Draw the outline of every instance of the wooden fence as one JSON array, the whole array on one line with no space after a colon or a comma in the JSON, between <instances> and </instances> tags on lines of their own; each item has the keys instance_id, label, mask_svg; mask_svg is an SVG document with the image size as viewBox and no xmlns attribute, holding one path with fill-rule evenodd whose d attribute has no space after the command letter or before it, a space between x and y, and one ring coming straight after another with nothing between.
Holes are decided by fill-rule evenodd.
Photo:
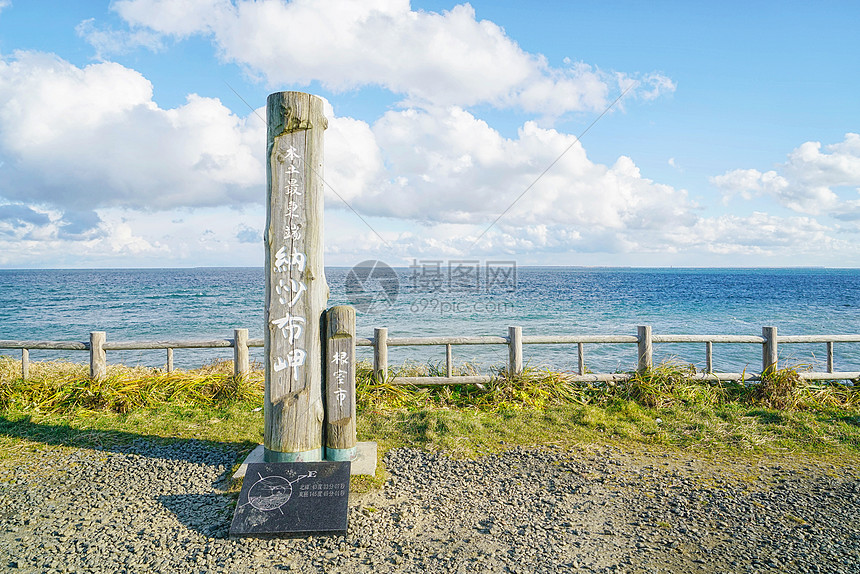
<instances>
[{"instance_id":1,"label":"wooden fence","mask_svg":"<svg viewBox=\"0 0 860 574\"><path fill-rule=\"evenodd\" d=\"M801 377L808 380L860 380L860 371L835 371L833 350L836 343L860 343L860 335L826 335L778 336L776 327L763 327L761 335L654 335L650 326L638 326L636 335L576 335L524 336L520 326L508 327L507 336L470 336L388 337L388 328L375 328L373 338L356 338L356 346L373 347L373 368L378 377L388 379L394 384L420 385L481 384L492 380L492 375L454 376L453 347L463 345L506 345L508 349L508 373L519 374L523 369L523 345L552 344L576 345L579 369L568 379L578 382L599 382L622 381L631 377L633 373L587 373L584 346L594 344L636 344L638 360L635 370L642 371L653 367L653 344L670 343L696 343L704 345L705 370L691 376L697 379L713 381L744 380L751 381L760 380L761 373L778 368L778 350L782 344L822 344L826 346L826 372L800 372ZM166 349L167 353L166 370L173 371L173 349L233 348L235 376L243 376L250 371L249 347L264 347L263 339L249 339L247 329L234 329L234 338L194 341L108 341L104 331L91 332L89 342L19 341L0 340L0 349L22 349L22 376L25 380L29 374L29 350L71 350L90 351L90 376L100 379L107 373L106 351ZM388 348L395 346L444 346L446 354L445 377L389 377ZM714 372L713 344L756 344L762 347L761 372Z\"/></svg>"},{"instance_id":2,"label":"wooden fence","mask_svg":"<svg viewBox=\"0 0 860 574\"><path fill-rule=\"evenodd\" d=\"M173 369L174 349L233 348L234 360L234 375L239 376L246 375L250 370L249 347L264 347L263 339L249 339L247 329L235 329L233 339L167 341L107 341L105 332L99 331L91 332L89 341L22 341L0 340L0 349L22 349L22 378L27 379L29 375L29 350L67 350L90 351L90 376L96 380L105 376L107 368L106 351L166 349L166 370L170 373Z\"/></svg>"}]
</instances>

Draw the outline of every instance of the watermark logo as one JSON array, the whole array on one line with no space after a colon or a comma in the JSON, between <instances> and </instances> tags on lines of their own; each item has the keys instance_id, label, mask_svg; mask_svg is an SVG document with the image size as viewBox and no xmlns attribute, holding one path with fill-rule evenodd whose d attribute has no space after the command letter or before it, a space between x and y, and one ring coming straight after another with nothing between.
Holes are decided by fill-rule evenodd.
<instances>
[{"instance_id":1,"label":"watermark logo","mask_svg":"<svg viewBox=\"0 0 860 574\"><path fill-rule=\"evenodd\" d=\"M412 313L437 312L442 314L461 313L481 314L505 312L513 307L512 303L493 301L492 297L517 291L517 270L515 261L439 260L416 260L409 267L409 273L400 275L383 261L375 260L366 260L354 266L347 274L345 281L345 293L348 300L360 313L384 313L393 307L402 291L413 300L404 303ZM492 299L484 302L475 297L488 296Z\"/></svg>"},{"instance_id":2,"label":"watermark logo","mask_svg":"<svg viewBox=\"0 0 860 574\"><path fill-rule=\"evenodd\" d=\"M384 312L393 306L397 298L400 287L396 272L384 262L376 260L366 260L354 266L348 273L345 280L345 289L347 298L357 311L365 313L379 313Z\"/></svg>"},{"instance_id":3,"label":"watermark logo","mask_svg":"<svg viewBox=\"0 0 860 574\"><path fill-rule=\"evenodd\" d=\"M502 293L515 291L517 287L517 270L515 261L487 261L483 263L477 260L413 260L410 278L413 291L427 294L438 293Z\"/></svg>"}]
</instances>

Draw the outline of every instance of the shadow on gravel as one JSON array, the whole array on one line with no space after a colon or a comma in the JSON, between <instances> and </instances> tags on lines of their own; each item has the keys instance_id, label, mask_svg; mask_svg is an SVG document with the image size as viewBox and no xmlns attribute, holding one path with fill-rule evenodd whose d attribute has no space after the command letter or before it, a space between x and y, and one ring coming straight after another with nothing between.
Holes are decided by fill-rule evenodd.
<instances>
[{"instance_id":1,"label":"shadow on gravel","mask_svg":"<svg viewBox=\"0 0 860 574\"><path fill-rule=\"evenodd\" d=\"M184 526L208 538L225 539L229 537L229 530L235 504L236 495L216 493L209 493L205 494L189 494L163 495L156 498L168 511L173 513Z\"/></svg>"},{"instance_id":2,"label":"shadow on gravel","mask_svg":"<svg viewBox=\"0 0 860 574\"><path fill-rule=\"evenodd\" d=\"M219 442L194 439L172 438L119 431L87 430L74 429L67 426L35 423L28 417L14 421L0 415L0 435L57 446L63 446L121 453L135 453L149 457L198 463L205 462L206 456L201 451L219 452L222 458L226 451L234 453L237 459L248 454L258 445L249 441L237 442ZM183 446L196 446L199 448L180 448Z\"/></svg>"}]
</instances>

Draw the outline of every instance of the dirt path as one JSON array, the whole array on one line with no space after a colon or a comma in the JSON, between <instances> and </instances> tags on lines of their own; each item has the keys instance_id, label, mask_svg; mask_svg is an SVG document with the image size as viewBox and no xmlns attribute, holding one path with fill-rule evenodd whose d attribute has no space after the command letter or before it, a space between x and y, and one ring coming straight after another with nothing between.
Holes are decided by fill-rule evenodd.
<instances>
[{"instance_id":1,"label":"dirt path","mask_svg":"<svg viewBox=\"0 0 860 574\"><path fill-rule=\"evenodd\" d=\"M405 449L390 451L385 459L389 477L382 491L351 495L348 537L292 540L227 539L234 497L223 490L238 453L192 440L159 446L141 441L123 450L100 450L51 447L16 461L0 460L0 570L16 572L282 572L512 572L860 572L860 471L849 465L793 460L705 460L681 454L630 452L608 447L585 447L571 451L548 449L518 449L472 461L453 460L441 455Z\"/></svg>"}]
</instances>

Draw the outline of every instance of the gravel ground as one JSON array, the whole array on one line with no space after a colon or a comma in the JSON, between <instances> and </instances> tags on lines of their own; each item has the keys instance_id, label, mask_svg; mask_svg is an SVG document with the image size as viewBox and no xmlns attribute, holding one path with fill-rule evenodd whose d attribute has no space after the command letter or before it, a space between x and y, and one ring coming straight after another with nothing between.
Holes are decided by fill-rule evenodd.
<instances>
[{"instance_id":1,"label":"gravel ground","mask_svg":"<svg viewBox=\"0 0 860 574\"><path fill-rule=\"evenodd\" d=\"M238 451L191 440L162 445L140 441L124 449L96 450L53 446L28 455L22 463L0 458L0 571L21 572L345 572L667 572L860 572L860 470L830 464L787 460L708 461L675 454L629 452L607 447L586 447L572 451L519 448L471 462L408 449L393 450L384 457L388 475L384 490L351 495L348 536L304 539L228 539L227 534L236 495L226 492Z\"/></svg>"}]
</instances>

